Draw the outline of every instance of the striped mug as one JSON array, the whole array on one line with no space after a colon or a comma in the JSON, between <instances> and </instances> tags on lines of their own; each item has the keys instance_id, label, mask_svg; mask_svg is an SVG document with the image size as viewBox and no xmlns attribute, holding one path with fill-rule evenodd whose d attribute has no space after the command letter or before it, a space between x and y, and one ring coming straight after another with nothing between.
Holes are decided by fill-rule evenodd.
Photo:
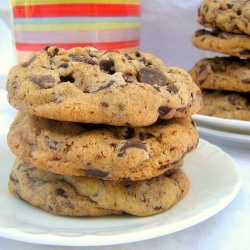
<instances>
[{"instance_id":1,"label":"striped mug","mask_svg":"<svg viewBox=\"0 0 250 250\"><path fill-rule=\"evenodd\" d=\"M51 45L55 45L59 47L67 49L78 46L93 46L101 50L106 50L117 49L129 51L138 49L140 41L140 0L11 0L13 15L13 25L17 55L18 60L21 62L27 59L32 52L40 50L45 47Z\"/></svg>"}]
</instances>

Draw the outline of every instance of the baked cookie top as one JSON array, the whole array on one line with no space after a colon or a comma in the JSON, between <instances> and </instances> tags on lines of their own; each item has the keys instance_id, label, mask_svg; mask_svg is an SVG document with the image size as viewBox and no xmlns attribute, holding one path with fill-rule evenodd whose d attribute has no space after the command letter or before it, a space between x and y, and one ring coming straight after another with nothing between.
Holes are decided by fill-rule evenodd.
<instances>
[{"instance_id":1,"label":"baked cookie top","mask_svg":"<svg viewBox=\"0 0 250 250\"><path fill-rule=\"evenodd\" d=\"M201 29L202 30L198 30L193 34L192 39L193 44L197 47L201 49L222 53L242 58L250 58L250 36L246 35L235 34L223 32L215 31L209 31Z\"/></svg>"},{"instance_id":2,"label":"baked cookie top","mask_svg":"<svg viewBox=\"0 0 250 250\"><path fill-rule=\"evenodd\" d=\"M157 124L147 127L139 128L121 127L117 127L106 125L97 125L63 122L41 118L22 113L19 113L11 126L8 136L8 144L13 153L26 162L44 170L64 175L85 176L97 177L105 179L120 180L124 179L135 180L139 180L148 179L161 174L165 172L181 161L185 155L196 147L198 142L199 136L194 124L189 118L173 119L166 121L162 121Z\"/></svg>"},{"instance_id":3,"label":"baked cookie top","mask_svg":"<svg viewBox=\"0 0 250 250\"><path fill-rule=\"evenodd\" d=\"M202 100L200 91L188 73L177 67L166 67L161 60L154 56L146 53L138 52L125 53L118 51L101 52L94 48L89 47L66 50L53 47L49 47L31 57L29 61L21 65L17 65L10 71L7 85L9 102L18 109L24 112L51 119L87 123L108 124L118 126L128 126L137 127L151 125L159 118L164 119L170 119L174 117L187 117L200 110Z\"/></svg>"},{"instance_id":4,"label":"baked cookie top","mask_svg":"<svg viewBox=\"0 0 250 250\"><path fill-rule=\"evenodd\" d=\"M250 35L250 1L248 0L204 0L200 7L198 11L198 22L202 25L206 27L213 28L232 33L237 33Z\"/></svg>"},{"instance_id":5,"label":"baked cookie top","mask_svg":"<svg viewBox=\"0 0 250 250\"><path fill-rule=\"evenodd\" d=\"M21 161L17 160L14 165L10 174L9 187L10 192L21 198L31 204L56 215L79 216L102 216L110 214L120 214L124 212L130 214L138 216L147 216L160 213L166 210L184 196L189 191L189 181L186 175L181 171L177 171L168 175L162 175L149 180L135 182L129 181L120 182L116 181L105 181L95 178L62 176L43 171Z\"/></svg>"},{"instance_id":6,"label":"baked cookie top","mask_svg":"<svg viewBox=\"0 0 250 250\"><path fill-rule=\"evenodd\" d=\"M193 78L195 82L199 85L200 88L207 89L224 90L240 92L250 92L250 60L245 59L241 59L234 57L217 57L213 58L208 58L202 59L196 63L194 67L189 72Z\"/></svg>"},{"instance_id":7,"label":"baked cookie top","mask_svg":"<svg viewBox=\"0 0 250 250\"><path fill-rule=\"evenodd\" d=\"M203 92L204 100L204 105L200 112L202 114L212 116L229 119L234 119L250 121L250 94L242 94L233 92L219 91L205 91Z\"/></svg>"}]
</instances>

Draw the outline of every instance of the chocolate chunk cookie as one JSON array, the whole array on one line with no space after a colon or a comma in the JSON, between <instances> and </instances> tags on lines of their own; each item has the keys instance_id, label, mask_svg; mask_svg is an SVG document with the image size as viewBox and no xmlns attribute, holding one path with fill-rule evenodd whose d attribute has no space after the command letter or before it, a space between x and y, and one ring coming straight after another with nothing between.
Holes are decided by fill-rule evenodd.
<instances>
[{"instance_id":1,"label":"chocolate chunk cookie","mask_svg":"<svg viewBox=\"0 0 250 250\"><path fill-rule=\"evenodd\" d=\"M250 121L250 94L241 94L232 92L210 91L204 91L203 96L204 94L204 106L200 112L201 114L218 117L230 119L234 119Z\"/></svg>"},{"instance_id":2,"label":"chocolate chunk cookie","mask_svg":"<svg viewBox=\"0 0 250 250\"><path fill-rule=\"evenodd\" d=\"M160 213L166 210L181 199L189 191L189 181L186 175L181 171L177 171L169 175L162 175L153 179L134 182L130 181L105 181L95 178L62 176L43 171L21 161L17 160L11 172L9 182L9 188L10 192L31 204L40 208L48 212L56 215L79 216L102 216L112 214L117 214L126 213L138 216L147 216Z\"/></svg>"},{"instance_id":3,"label":"chocolate chunk cookie","mask_svg":"<svg viewBox=\"0 0 250 250\"><path fill-rule=\"evenodd\" d=\"M24 112L47 118L58 120L87 123L108 124L118 126L128 126L137 127L151 125L159 118L166 119L189 116L200 109L202 100L200 91L188 73L178 68L164 66L161 60L150 54L139 52L125 53L117 51L102 52L90 47L66 50L53 47L49 47L35 55L24 64L15 66L10 72L7 85L9 102L16 108Z\"/></svg>"},{"instance_id":4,"label":"chocolate chunk cookie","mask_svg":"<svg viewBox=\"0 0 250 250\"><path fill-rule=\"evenodd\" d=\"M200 7L198 11L198 22L202 25L206 27L220 29L220 30L232 33L238 33L250 35L250 1L248 0L204 0Z\"/></svg>"},{"instance_id":5,"label":"chocolate chunk cookie","mask_svg":"<svg viewBox=\"0 0 250 250\"><path fill-rule=\"evenodd\" d=\"M189 118L173 119L166 121L161 121L154 125L142 128L116 127L105 125L83 124L50 120L22 113L19 113L16 118L11 127L8 136L8 143L11 150L15 154L21 159L37 167L54 173L66 175L98 177L104 179L121 180L123 179L136 180L148 179L159 175L172 168L177 163L181 161L186 154L195 148L198 142L198 134L194 124Z\"/></svg>"},{"instance_id":6,"label":"chocolate chunk cookie","mask_svg":"<svg viewBox=\"0 0 250 250\"><path fill-rule=\"evenodd\" d=\"M195 46L202 49L206 50L210 50L216 52L227 54L233 56L244 58L250 58L250 36L246 35L235 34L215 31L198 30L193 34L192 39L192 41Z\"/></svg>"},{"instance_id":7,"label":"chocolate chunk cookie","mask_svg":"<svg viewBox=\"0 0 250 250\"><path fill-rule=\"evenodd\" d=\"M203 59L196 63L196 65L191 69L189 73L190 73L194 80L201 88L205 89L226 90L240 92L250 92L250 60L239 59L235 57L217 57L215 58L209 58Z\"/></svg>"}]
</instances>

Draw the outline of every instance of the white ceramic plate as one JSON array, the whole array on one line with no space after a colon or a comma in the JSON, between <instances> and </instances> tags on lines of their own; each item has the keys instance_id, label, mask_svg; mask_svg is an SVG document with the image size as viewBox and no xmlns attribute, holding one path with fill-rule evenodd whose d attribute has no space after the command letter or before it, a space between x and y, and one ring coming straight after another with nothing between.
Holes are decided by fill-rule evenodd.
<instances>
[{"instance_id":1,"label":"white ceramic plate","mask_svg":"<svg viewBox=\"0 0 250 250\"><path fill-rule=\"evenodd\" d=\"M240 182L238 174L232 159L225 153L217 147L212 145L205 141L201 140L197 150L190 154L185 158L184 169L191 181L191 189L186 197L166 212L155 216L140 218L129 216L112 216L101 218L70 218L54 216L40 210L14 197L8 192L7 187L8 178L10 170L14 157L7 148L5 135L0 135L0 154L1 164L0 187L0 236L17 240L35 243L55 245L80 246L88 246L107 245L132 242L156 237L169 234L186 228L201 222L222 210L232 201L238 192L240 187Z\"/></svg>"},{"instance_id":2,"label":"white ceramic plate","mask_svg":"<svg viewBox=\"0 0 250 250\"><path fill-rule=\"evenodd\" d=\"M193 116L193 117L197 124L198 125L202 127L204 127L231 132L237 133L248 134L250 135L250 121L243 121L230 119L226 119L197 114Z\"/></svg>"},{"instance_id":3,"label":"white ceramic plate","mask_svg":"<svg viewBox=\"0 0 250 250\"><path fill-rule=\"evenodd\" d=\"M240 148L246 148L250 149L250 135L244 134L234 133L223 131L216 130L209 128L202 127L198 126L198 130L200 134L201 137L213 143L223 145Z\"/></svg>"}]
</instances>

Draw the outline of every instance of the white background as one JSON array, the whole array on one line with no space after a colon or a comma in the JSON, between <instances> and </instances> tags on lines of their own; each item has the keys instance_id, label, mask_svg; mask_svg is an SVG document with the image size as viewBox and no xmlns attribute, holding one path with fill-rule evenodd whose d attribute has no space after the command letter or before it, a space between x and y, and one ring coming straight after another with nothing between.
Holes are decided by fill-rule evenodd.
<instances>
[{"instance_id":1,"label":"white background","mask_svg":"<svg viewBox=\"0 0 250 250\"><path fill-rule=\"evenodd\" d=\"M193 250L198 249L217 249L230 250L234 249L241 250L249 249L250 243L250 239L249 235L250 229L250 204L249 200L250 196L250 158L249 150L237 149L237 145L232 145L236 148L223 147L229 154L234 158L239 169L240 175L242 179L242 188L239 194L236 198L228 207L218 214L204 222L183 231L167 236L145 241L123 245L107 247L75 248L78 249L96 249L101 250L112 249L124 250L135 249L139 250L158 249L176 249L180 250L191 249ZM141 46L142 50L153 53L164 59L168 65L184 67L187 71L199 58L209 55L213 53L199 51L193 47L190 41L191 33L199 27L196 23L198 0L144 0L143 5L142 27L141 38ZM13 58L11 34L1 20L0 22L0 76L6 74L9 68L13 63ZM0 250L35 250L56 249L65 250L70 248L42 246L18 242L0 238ZM8 5L6 0L0 0L0 8Z\"/></svg>"}]
</instances>

